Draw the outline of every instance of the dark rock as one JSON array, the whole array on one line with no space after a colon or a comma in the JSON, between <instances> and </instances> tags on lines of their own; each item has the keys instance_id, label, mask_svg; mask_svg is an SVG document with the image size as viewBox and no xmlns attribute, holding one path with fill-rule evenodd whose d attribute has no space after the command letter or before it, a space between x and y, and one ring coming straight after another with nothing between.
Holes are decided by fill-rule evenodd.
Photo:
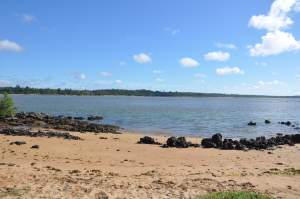
<instances>
[{"instance_id":1,"label":"dark rock","mask_svg":"<svg viewBox=\"0 0 300 199\"><path fill-rule=\"evenodd\" d=\"M196 147L200 147L200 145L198 144L193 143L189 142L187 142L185 137L169 137L166 142L166 144L162 146L163 148L172 147L181 148Z\"/></svg>"},{"instance_id":2,"label":"dark rock","mask_svg":"<svg viewBox=\"0 0 300 199\"><path fill-rule=\"evenodd\" d=\"M34 145L30 147L33 149L39 149L39 145Z\"/></svg>"},{"instance_id":3,"label":"dark rock","mask_svg":"<svg viewBox=\"0 0 300 199\"><path fill-rule=\"evenodd\" d=\"M205 148L216 148L216 144L213 142L211 138L203 138L201 142L201 146Z\"/></svg>"},{"instance_id":4,"label":"dark rock","mask_svg":"<svg viewBox=\"0 0 300 199\"><path fill-rule=\"evenodd\" d=\"M142 144L154 144L161 145L161 143L155 141L155 139L151 137L147 136L140 138L140 141L137 143Z\"/></svg>"},{"instance_id":5,"label":"dark rock","mask_svg":"<svg viewBox=\"0 0 300 199\"><path fill-rule=\"evenodd\" d=\"M104 118L101 116L89 116L88 115L87 120L92 121L98 120L102 120Z\"/></svg>"},{"instance_id":6,"label":"dark rock","mask_svg":"<svg viewBox=\"0 0 300 199\"><path fill-rule=\"evenodd\" d=\"M265 120L265 124L270 124L272 122L269 120Z\"/></svg>"},{"instance_id":7,"label":"dark rock","mask_svg":"<svg viewBox=\"0 0 300 199\"><path fill-rule=\"evenodd\" d=\"M176 137L171 137L167 139L166 143L168 147L176 147L176 143L177 139Z\"/></svg>"},{"instance_id":8,"label":"dark rock","mask_svg":"<svg viewBox=\"0 0 300 199\"><path fill-rule=\"evenodd\" d=\"M212 136L212 142L214 142L218 148L221 148L223 144L222 139L222 135L219 133L215 134Z\"/></svg>"},{"instance_id":9,"label":"dark rock","mask_svg":"<svg viewBox=\"0 0 300 199\"><path fill-rule=\"evenodd\" d=\"M19 145L23 145L27 143L24 141L14 141L16 142L11 142L10 145L14 145L12 144Z\"/></svg>"},{"instance_id":10,"label":"dark rock","mask_svg":"<svg viewBox=\"0 0 300 199\"><path fill-rule=\"evenodd\" d=\"M256 126L256 122L251 121L247 124L250 126Z\"/></svg>"},{"instance_id":11,"label":"dark rock","mask_svg":"<svg viewBox=\"0 0 300 199\"><path fill-rule=\"evenodd\" d=\"M84 117L74 117L75 120L84 120Z\"/></svg>"}]
</instances>

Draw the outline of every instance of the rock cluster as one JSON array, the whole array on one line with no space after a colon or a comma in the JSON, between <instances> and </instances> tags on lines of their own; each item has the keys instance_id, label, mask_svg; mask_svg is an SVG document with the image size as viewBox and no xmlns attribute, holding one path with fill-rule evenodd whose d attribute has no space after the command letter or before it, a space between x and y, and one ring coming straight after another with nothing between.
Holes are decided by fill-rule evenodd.
<instances>
[{"instance_id":1,"label":"rock cluster","mask_svg":"<svg viewBox=\"0 0 300 199\"><path fill-rule=\"evenodd\" d=\"M101 116L89 116L88 115L87 120L92 121L98 120L102 120L104 118Z\"/></svg>"},{"instance_id":2,"label":"rock cluster","mask_svg":"<svg viewBox=\"0 0 300 199\"><path fill-rule=\"evenodd\" d=\"M12 128L2 128L4 129L0 129L0 134L4 135L15 136L20 136L39 137L53 137L62 138L70 140L80 140L81 138L77 136L72 135L68 133L48 131L47 132L37 131L31 131L28 129L20 128L16 129ZM15 144L19 145L16 143L15 143Z\"/></svg>"},{"instance_id":3,"label":"rock cluster","mask_svg":"<svg viewBox=\"0 0 300 199\"><path fill-rule=\"evenodd\" d=\"M162 145L163 148L173 147L180 148L196 147L200 147L200 145L198 144L194 144L185 140L187 139L184 137L172 137L174 136L167 138L166 144Z\"/></svg>"},{"instance_id":4,"label":"rock cluster","mask_svg":"<svg viewBox=\"0 0 300 199\"><path fill-rule=\"evenodd\" d=\"M147 136L145 136L139 139L141 140L137 143L142 144L154 144L161 145L161 143L157 142L156 142L154 138Z\"/></svg>"},{"instance_id":5,"label":"rock cluster","mask_svg":"<svg viewBox=\"0 0 300 199\"><path fill-rule=\"evenodd\" d=\"M215 134L210 138L204 138L201 143L202 147L207 148L217 148L227 150L239 150L254 149L258 150L271 148L280 145L285 145L287 144L292 146L295 144L299 144L300 142L300 134L296 134L286 135L279 134L275 137L267 138L263 136L261 137L256 137L256 139L246 139L244 138L239 140L227 139L222 140L222 135L220 134Z\"/></svg>"},{"instance_id":6,"label":"rock cluster","mask_svg":"<svg viewBox=\"0 0 300 199\"><path fill-rule=\"evenodd\" d=\"M4 117L0 118L0 122L4 123L11 126L28 126L32 127L37 126L45 128L49 128L62 130L73 131L85 132L104 133L118 133L119 128L118 126L93 123L83 120L84 118L80 117L76 117L54 116L47 115L43 113L39 113L29 112L30 113L19 112L13 117ZM91 116L93 120L101 116Z\"/></svg>"}]
</instances>

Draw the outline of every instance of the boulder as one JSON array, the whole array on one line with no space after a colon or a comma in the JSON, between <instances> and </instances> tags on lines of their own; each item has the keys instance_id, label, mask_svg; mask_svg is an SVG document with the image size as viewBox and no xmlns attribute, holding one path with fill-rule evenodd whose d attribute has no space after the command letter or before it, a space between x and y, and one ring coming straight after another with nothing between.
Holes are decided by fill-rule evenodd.
<instances>
[{"instance_id":1,"label":"boulder","mask_svg":"<svg viewBox=\"0 0 300 199\"><path fill-rule=\"evenodd\" d=\"M154 144L161 145L161 143L157 142L156 142L154 138L147 136L145 136L139 139L141 140L137 143L142 144Z\"/></svg>"},{"instance_id":2,"label":"boulder","mask_svg":"<svg viewBox=\"0 0 300 199\"><path fill-rule=\"evenodd\" d=\"M265 120L265 124L270 124L272 122L269 120Z\"/></svg>"},{"instance_id":3,"label":"boulder","mask_svg":"<svg viewBox=\"0 0 300 199\"><path fill-rule=\"evenodd\" d=\"M256 126L256 122L251 121L247 124L250 126Z\"/></svg>"}]
</instances>

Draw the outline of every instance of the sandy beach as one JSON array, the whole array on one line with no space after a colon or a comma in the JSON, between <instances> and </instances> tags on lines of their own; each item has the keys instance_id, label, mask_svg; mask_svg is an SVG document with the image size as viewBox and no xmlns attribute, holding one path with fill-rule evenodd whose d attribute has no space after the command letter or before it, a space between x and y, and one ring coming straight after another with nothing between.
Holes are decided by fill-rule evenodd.
<instances>
[{"instance_id":1,"label":"sandy beach","mask_svg":"<svg viewBox=\"0 0 300 199\"><path fill-rule=\"evenodd\" d=\"M0 135L0 152L1 156L0 165L0 198L116 198L194 198L212 191L241 190L248 190L268 194L276 198L300 198L300 177L299 173L300 163L300 145L290 146L283 146L279 149L259 151L253 150L245 151L192 148L179 149L175 148L162 148L156 145L136 144L142 135L129 133L117 134L97 134L72 132L73 135L79 136L84 140L65 140L61 138L51 138L15 136L8 136ZM154 136L159 142L165 142L167 136ZM24 145L9 145L14 141L26 141ZM188 138L189 141L200 142L200 138ZM31 145L39 145L39 149L32 149Z\"/></svg>"}]
</instances>

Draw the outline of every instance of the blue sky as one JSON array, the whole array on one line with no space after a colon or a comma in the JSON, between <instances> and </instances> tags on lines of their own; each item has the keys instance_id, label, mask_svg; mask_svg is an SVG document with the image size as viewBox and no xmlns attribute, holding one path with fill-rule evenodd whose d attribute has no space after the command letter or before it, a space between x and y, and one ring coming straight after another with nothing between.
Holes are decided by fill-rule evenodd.
<instances>
[{"instance_id":1,"label":"blue sky","mask_svg":"<svg viewBox=\"0 0 300 199\"><path fill-rule=\"evenodd\" d=\"M300 95L300 0L294 0L207 0L203 1L195 0L127 0L79 1L63 0L42 1L32 0L25 1L5 0L0 3L0 86L13 86L17 84L23 86L59 88L96 89L115 88L230 93L247 94Z\"/></svg>"}]
</instances>

